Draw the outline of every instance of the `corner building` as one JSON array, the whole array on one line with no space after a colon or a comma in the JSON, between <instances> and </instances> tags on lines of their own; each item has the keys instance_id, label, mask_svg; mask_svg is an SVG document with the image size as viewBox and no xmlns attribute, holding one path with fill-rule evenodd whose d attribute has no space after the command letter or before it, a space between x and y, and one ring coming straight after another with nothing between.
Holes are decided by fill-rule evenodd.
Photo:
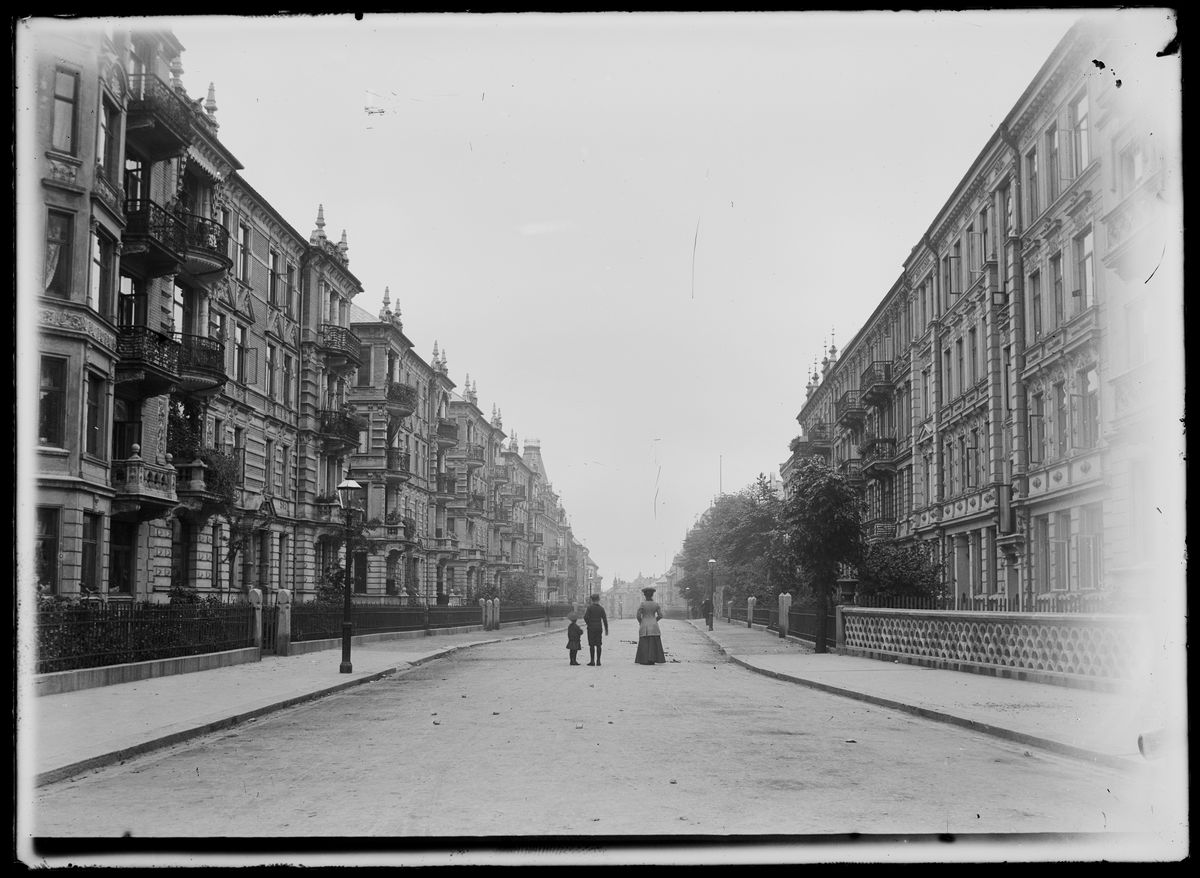
<instances>
[{"instance_id":1,"label":"corner building","mask_svg":"<svg viewBox=\"0 0 1200 878\"><path fill-rule=\"evenodd\" d=\"M972 609L1066 609L1110 588L1127 587L1148 598L1177 568L1170 552L1182 548L1182 530L1172 536L1170 521L1182 524L1181 461L1181 153L1169 134L1178 127L1177 82L1162 82L1137 54L1154 57L1121 37L1123 16L1080 20L1065 36L906 258L903 272L841 355L833 345L810 377L785 473L806 456L819 455L863 489L868 539L922 543L943 564L958 607Z\"/></svg>"}]
</instances>

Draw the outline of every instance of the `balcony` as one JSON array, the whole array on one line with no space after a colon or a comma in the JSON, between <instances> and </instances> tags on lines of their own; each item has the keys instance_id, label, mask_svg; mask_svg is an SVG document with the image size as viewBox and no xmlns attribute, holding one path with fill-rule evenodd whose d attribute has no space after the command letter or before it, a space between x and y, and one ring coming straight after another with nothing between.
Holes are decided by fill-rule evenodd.
<instances>
[{"instance_id":1,"label":"balcony","mask_svg":"<svg viewBox=\"0 0 1200 878\"><path fill-rule=\"evenodd\" d=\"M116 371L117 393L124 398L146 399L168 393L180 380L180 344L172 339L145 326L122 326L119 330L117 345L119 360Z\"/></svg>"},{"instance_id":2,"label":"balcony","mask_svg":"<svg viewBox=\"0 0 1200 878\"><path fill-rule=\"evenodd\" d=\"M179 377L178 386L180 390L200 397L209 397L218 394L227 381L224 344L215 339L189 335L176 335L179 345Z\"/></svg>"},{"instance_id":3,"label":"balcony","mask_svg":"<svg viewBox=\"0 0 1200 878\"><path fill-rule=\"evenodd\" d=\"M396 418L408 417L416 410L418 402L418 393L415 387L406 383L389 381L386 386L386 408L389 416Z\"/></svg>"},{"instance_id":4,"label":"balcony","mask_svg":"<svg viewBox=\"0 0 1200 878\"><path fill-rule=\"evenodd\" d=\"M526 487L523 485L516 485L510 484L502 490L509 500L514 502L519 501L524 501L526 498Z\"/></svg>"},{"instance_id":5,"label":"balcony","mask_svg":"<svg viewBox=\"0 0 1200 878\"><path fill-rule=\"evenodd\" d=\"M457 536L453 534L449 534L442 528L435 529L435 535L432 541L431 550L436 553L446 555L451 555L456 554L457 550L458 540Z\"/></svg>"},{"instance_id":6,"label":"balcony","mask_svg":"<svg viewBox=\"0 0 1200 878\"><path fill-rule=\"evenodd\" d=\"M229 236L227 231L218 221L196 215L186 214L182 217L185 228L185 270L194 277L211 280L211 275L228 271L232 266L232 260L229 255Z\"/></svg>"},{"instance_id":7,"label":"balcony","mask_svg":"<svg viewBox=\"0 0 1200 878\"><path fill-rule=\"evenodd\" d=\"M495 484L503 484L511 481L511 469L510 465L504 464L493 464L491 470L492 482Z\"/></svg>"},{"instance_id":8,"label":"balcony","mask_svg":"<svg viewBox=\"0 0 1200 878\"><path fill-rule=\"evenodd\" d=\"M864 523L864 531L866 539L872 541L880 541L894 539L897 532L897 525L894 519L888 518L875 518Z\"/></svg>"},{"instance_id":9,"label":"balcony","mask_svg":"<svg viewBox=\"0 0 1200 878\"><path fill-rule=\"evenodd\" d=\"M386 453L386 477L388 481L403 483L409 481L412 475L410 467L410 452L397 449L388 449Z\"/></svg>"},{"instance_id":10,"label":"balcony","mask_svg":"<svg viewBox=\"0 0 1200 878\"><path fill-rule=\"evenodd\" d=\"M360 433L368 427L365 419L344 409L327 409L320 412L320 432L325 452L334 453L358 447L360 443Z\"/></svg>"},{"instance_id":11,"label":"balcony","mask_svg":"<svg viewBox=\"0 0 1200 878\"><path fill-rule=\"evenodd\" d=\"M458 425L456 421L444 418L439 418L433 432L433 438L439 448L449 448L458 444Z\"/></svg>"},{"instance_id":12,"label":"balcony","mask_svg":"<svg viewBox=\"0 0 1200 878\"><path fill-rule=\"evenodd\" d=\"M444 473L440 473L436 474L436 490L437 498L440 502L444 502L455 497L457 493L457 472L452 470Z\"/></svg>"},{"instance_id":13,"label":"balcony","mask_svg":"<svg viewBox=\"0 0 1200 878\"><path fill-rule=\"evenodd\" d=\"M835 404L835 423L840 427L852 428L861 424L865 418L866 411L859 390L845 392Z\"/></svg>"},{"instance_id":14,"label":"balcony","mask_svg":"<svg viewBox=\"0 0 1200 878\"><path fill-rule=\"evenodd\" d=\"M177 473L176 492L180 503L185 507L188 519L194 523L202 523L215 513L228 511L228 504L236 499L244 481L244 448L228 448L224 450L208 447L187 448L174 445L169 434L168 449L174 458L174 466Z\"/></svg>"},{"instance_id":15,"label":"balcony","mask_svg":"<svg viewBox=\"0 0 1200 878\"><path fill-rule=\"evenodd\" d=\"M544 534L539 532L540 533L534 533L531 538L533 544L537 546L543 545L544 539Z\"/></svg>"},{"instance_id":16,"label":"balcony","mask_svg":"<svg viewBox=\"0 0 1200 878\"><path fill-rule=\"evenodd\" d=\"M133 148L147 161L152 163L185 154L193 139L192 111L188 101L170 85L151 73L130 75L126 125L126 144Z\"/></svg>"},{"instance_id":17,"label":"balcony","mask_svg":"<svg viewBox=\"0 0 1200 878\"><path fill-rule=\"evenodd\" d=\"M473 494L466 498L465 507L466 514L470 517L478 517L483 515L486 510L486 496L482 494Z\"/></svg>"},{"instance_id":18,"label":"balcony","mask_svg":"<svg viewBox=\"0 0 1200 878\"><path fill-rule=\"evenodd\" d=\"M386 513L384 529L387 539L400 541L412 544L416 543L416 521L411 517L401 515L397 510Z\"/></svg>"},{"instance_id":19,"label":"balcony","mask_svg":"<svg viewBox=\"0 0 1200 878\"><path fill-rule=\"evenodd\" d=\"M851 459L840 462L838 469L840 474L849 481L853 483L862 483L864 479L862 471L862 460L858 459Z\"/></svg>"},{"instance_id":20,"label":"balcony","mask_svg":"<svg viewBox=\"0 0 1200 878\"><path fill-rule=\"evenodd\" d=\"M186 265L187 243L187 229L185 223L162 206L150 200L128 200L125 207L126 227L122 237L121 266L147 278L158 277L179 272Z\"/></svg>"},{"instance_id":21,"label":"balcony","mask_svg":"<svg viewBox=\"0 0 1200 878\"><path fill-rule=\"evenodd\" d=\"M129 459L113 460L110 470L110 483L115 492L113 500L113 515L128 520L145 521L165 518L169 511L177 505L177 471L173 465L157 465L141 460L139 445L133 444Z\"/></svg>"},{"instance_id":22,"label":"balcony","mask_svg":"<svg viewBox=\"0 0 1200 878\"><path fill-rule=\"evenodd\" d=\"M543 514L547 513L547 505L545 500L535 500L530 502L530 512Z\"/></svg>"},{"instance_id":23,"label":"balcony","mask_svg":"<svg viewBox=\"0 0 1200 878\"><path fill-rule=\"evenodd\" d=\"M466 445L458 446L453 456L453 459L463 464L469 469L475 469L482 466L485 460L484 446L477 444L468 444Z\"/></svg>"},{"instance_id":24,"label":"balcony","mask_svg":"<svg viewBox=\"0 0 1200 878\"><path fill-rule=\"evenodd\" d=\"M890 399L893 390L892 371L892 363L885 361L875 361L862 374L860 378L859 389L863 402L867 405L882 406Z\"/></svg>"},{"instance_id":25,"label":"balcony","mask_svg":"<svg viewBox=\"0 0 1200 878\"><path fill-rule=\"evenodd\" d=\"M332 324L323 324L318 335L317 347L324 354L326 367L337 373L344 373L360 367L363 362L361 343L357 336L347 328Z\"/></svg>"},{"instance_id":26,"label":"balcony","mask_svg":"<svg viewBox=\"0 0 1200 878\"><path fill-rule=\"evenodd\" d=\"M894 437L880 437L868 434L858 448L862 461L862 475L867 478L877 478L894 472L897 443Z\"/></svg>"}]
</instances>

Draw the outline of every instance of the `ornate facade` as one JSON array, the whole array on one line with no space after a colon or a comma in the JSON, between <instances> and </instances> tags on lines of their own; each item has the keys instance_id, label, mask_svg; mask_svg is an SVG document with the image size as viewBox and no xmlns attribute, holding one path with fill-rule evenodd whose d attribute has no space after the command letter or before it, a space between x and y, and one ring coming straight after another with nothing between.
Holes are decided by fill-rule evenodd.
<instances>
[{"instance_id":1,"label":"ornate facade","mask_svg":"<svg viewBox=\"0 0 1200 878\"><path fill-rule=\"evenodd\" d=\"M803 457L819 454L863 488L869 538L923 542L943 562L959 606L1026 608L1050 607L1062 595L1094 593L1116 585L1148 590L1170 573L1183 533L1171 534L1172 513L1182 524L1182 498L1174 495L1182 444L1181 323L1181 201L1178 142L1170 139L1179 108L1168 99L1177 83L1160 84L1116 34L1118 20L1082 20L1063 39L905 260L903 273L840 356L834 345L810 379L785 474Z\"/></svg>"}]
</instances>

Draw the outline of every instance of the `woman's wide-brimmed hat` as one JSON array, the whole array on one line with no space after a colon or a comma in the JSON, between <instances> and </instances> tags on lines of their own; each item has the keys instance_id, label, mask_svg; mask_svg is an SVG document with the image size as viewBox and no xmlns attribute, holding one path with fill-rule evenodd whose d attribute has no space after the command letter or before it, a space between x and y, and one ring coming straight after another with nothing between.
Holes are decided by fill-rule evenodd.
<instances>
[{"instance_id":1,"label":"woman's wide-brimmed hat","mask_svg":"<svg viewBox=\"0 0 1200 878\"><path fill-rule=\"evenodd\" d=\"M642 589L643 594L648 598L652 596L655 593L656 589L652 587L647 587Z\"/></svg>"}]
</instances>

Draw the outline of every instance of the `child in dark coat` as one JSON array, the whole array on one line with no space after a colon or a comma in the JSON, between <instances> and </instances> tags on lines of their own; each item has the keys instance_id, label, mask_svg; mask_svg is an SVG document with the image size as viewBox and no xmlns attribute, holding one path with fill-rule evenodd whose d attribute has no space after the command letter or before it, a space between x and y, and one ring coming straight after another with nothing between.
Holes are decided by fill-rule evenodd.
<instances>
[{"instance_id":1,"label":"child in dark coat","mask_svg":"<svg viewBox=\"0 0 1200 878\"><path fill-rule=\"evenodd\" d=\"M581 648L581 639L583 631L577 624L577 615L574 613L568 614L569 624L567 628L568 639L567 648L570 653L570 665L579 665L576 657Z\"/></svg>"}]
</instances>

